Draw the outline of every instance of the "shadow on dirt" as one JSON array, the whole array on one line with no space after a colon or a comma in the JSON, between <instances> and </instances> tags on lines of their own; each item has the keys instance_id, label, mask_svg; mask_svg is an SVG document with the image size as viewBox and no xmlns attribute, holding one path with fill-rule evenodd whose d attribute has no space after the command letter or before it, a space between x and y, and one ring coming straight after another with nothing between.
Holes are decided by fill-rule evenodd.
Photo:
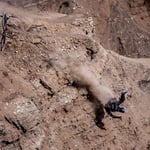
<instances>
[{"instance_id":1,"label":"shadow on dirt","mask_svg":"<svg viewBox=\"0 0 150 150\"><path fill-rule=\"evenodd\" d=\"M102 104L98 99L97 101L97 97L96 99L90 91L88 91L87 98L93 105L95 116L95 120L94 118L95 123L97 126L98 127L102 129L105 129L104 124L102 121L104 119L105 111L104 113L104 108Z\"/></svg>"},{"instance_id":2,"label":"shadow on dirt","mask_svg":"<svg viewBox=\"0 0 150 150\"><path fill-rule=\"evenodd\" d=\"M74 6L74 2L71 0L66 1L62 2L59 6L58 12L61 13L65 14L69 14L73 13Z\"/></svg>"},{"instance_id":3,"label":"shadow on dirt","mask_svg":"<svg viewBox=\"0 0 150 150\"><path fill-rule=\"evenodd\" d=\"M88 92L88 94L84 95L82 95L86 97L88 101L90 101L93 105L95 116L94 123L95 121L96 126L100 128L105 130L104 123L101 121L104 119L105 111L104 113L104 108L102 104L87 88L86 89ZM79 89L80 88L84 88L86 87L82 85L77 83L78 82L74 82L70 85L72 86Z\"/></svg>"}]
</instances>

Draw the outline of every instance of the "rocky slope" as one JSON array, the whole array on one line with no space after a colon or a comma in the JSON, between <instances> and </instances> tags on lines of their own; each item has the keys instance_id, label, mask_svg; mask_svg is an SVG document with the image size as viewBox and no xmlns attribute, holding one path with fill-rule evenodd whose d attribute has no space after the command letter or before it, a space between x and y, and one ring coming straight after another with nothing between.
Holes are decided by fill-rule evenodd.
<instances>
[{"instance_id":1,"label":"rocky slope","mask_svg":"<svg viewBox=\"0 0 150 150\"><path fill-rule=\"evenodd\" d=\"M134 59L118 55L120 54L133 57L149 57L149 30L147 24L142 20L138 26L136 20L140 19L138 13L135 19L132 19L133 11L129 14L125 13L126 19L123 12L126 8L123 1L118 2L116 1L98 1L94 0L91 5L90 1L86 2L73 1L71 4L78 6L76 9L65 9L66 5L60 8L59 1L51 1L53 8L48 8L47 1L38 3L38 8L27 8L25 9L7 5L0 1L0 8L1 12L5 10L9 14L13 14L18 17L10 19L7 34L7 42L5 50L0 53L0 113L0 148L3 150L39 150L83 150L96 150L103 149L128 150L130 149L139 150L143 149L150 150L150 104L149 100L150 88L150 58L144 58ZM87 64L98 80L103 80L108 87L114 91L116 97L119 97L121 89L125 88L129 90L124 106L128 108L128 113L122 114L122 120L114 119L105 114L103 121L105 125L105 129L101 129L95 124L94 120L97 115L91 97L88 96L88 91L83 87L78 87L74 85L74 80L70 71L75 64ZM147 1L143 7L149 6ZM48 11L38 11L42 8ZM130 5L137 4L129 1ZM112 22L105 18L114 19ZM141 43L145 40L145 44ZM11 1L12 3L18 1ZM116 50L119 54L115 53ZM22 5L23 2L18 5Z\"/></svg>"},{"instance_id":2,"label":"rocky slope","mask_svg":"<svg viewBox=\"0 0 150 150\"><path fill-rule=\"evenodd\" d=\"M82 0L83 1L77 0L34 0L22 1L18 0L14 0L12 1L8 1L12 4L21 6L28 7L35 5L41 10L52 10L56 12L67 14L84 14L93 18L95 27L96 37L99 41L105 48L114 50L114 51L119 53L119 54L131 57L150 57L149 45L150 41L150 30L149 26L150 18L150 4L149 0L111 0L105 0L107 1L99 0L94 0L92 1ZM88 34L88 30L86 33Z\"/></svg>"}]
</instances>

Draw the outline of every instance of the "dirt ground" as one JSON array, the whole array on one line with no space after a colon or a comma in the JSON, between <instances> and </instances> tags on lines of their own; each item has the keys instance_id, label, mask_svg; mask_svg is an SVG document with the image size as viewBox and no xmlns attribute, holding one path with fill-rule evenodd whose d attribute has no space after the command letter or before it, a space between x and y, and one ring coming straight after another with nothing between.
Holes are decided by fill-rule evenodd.
<instances>
[{"instance_id":1,"label":"dirt ground","mask_svg":"<svg viewBox=\"0 0 150 150\"><path fill-rule=\"evenodd\" d=\"M56 1L37 0L21 1L17 0L7 1L7 4L0 0L0 12L17 16L8 20L8 25L6 45L5 50L0 53L0 150L150 150L150 49L149 51L150 43L150 4L148 0L105 0L107 1L99 0L87 1L83 0L65 1L56 0ZM93 103L93 99L89 96L88 90L83 86L76 86L71 70L80 66L87 65L99 82L103 81L113 92L118 99L123 88L128 90L126 100L123 105L128 109L128 113L123 114L117 113L113 113L123 117L120 119L112 119L106 112L103 119L104 127L102 128L96 124L95 119L97 114Z\"/></svg>"}]
</instances>

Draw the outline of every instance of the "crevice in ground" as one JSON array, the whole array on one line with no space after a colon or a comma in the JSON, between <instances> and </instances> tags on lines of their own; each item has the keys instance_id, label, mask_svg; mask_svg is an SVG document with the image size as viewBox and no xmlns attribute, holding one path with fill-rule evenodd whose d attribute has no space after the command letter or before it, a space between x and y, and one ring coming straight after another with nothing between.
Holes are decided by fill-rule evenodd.
<instances>
[{"instance_id":1,"label":"crevice in ground","mask_svg":"<svg viewBox=\"0 0 150 150\"><path fill-rule=\"evenodd\" d=\"M21 125L18 119L17 122L17 123L11 119L8 119L8 117L4 116L5 120L10 124L16 128L17 130L22 131L20 132L24 134L28 131L24 128L25 127Z\"/></svg>"}]
</instances>

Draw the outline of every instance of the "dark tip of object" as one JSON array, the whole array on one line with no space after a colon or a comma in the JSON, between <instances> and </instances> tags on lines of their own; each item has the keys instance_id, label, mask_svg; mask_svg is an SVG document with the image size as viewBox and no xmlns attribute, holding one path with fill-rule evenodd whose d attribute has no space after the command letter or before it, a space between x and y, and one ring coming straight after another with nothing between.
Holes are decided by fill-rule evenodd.
<instances>
[{"instance_id":1,"label":"dark tip of object","mask_svg":"<svg viewBox=\"0 0 150 150\"><path fill-rule=\"evenodd\" d=\"M101 121L99 121L95 119L94 121L95 121L96 126L100 128L101 129L106 130L106 129L103 122Z\"/></svg>"}]
</instances>

